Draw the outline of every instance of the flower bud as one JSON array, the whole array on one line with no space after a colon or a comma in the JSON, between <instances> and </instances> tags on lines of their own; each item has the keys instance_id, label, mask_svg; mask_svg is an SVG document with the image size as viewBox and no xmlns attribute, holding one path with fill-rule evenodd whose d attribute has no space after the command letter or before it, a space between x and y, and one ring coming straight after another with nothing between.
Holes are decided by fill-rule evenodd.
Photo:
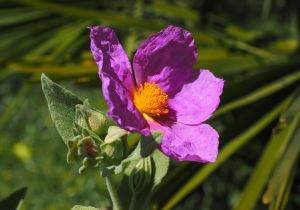
<instances>
[{"instance_id":1,"label":"flower bud","mask_svg":"<svg viewBox=\"0 0 300 210\"><path fill-rule=\"evenodd\" d=\"M85 155L91 158L95 158L95 157L99 156L99 150L98 146L92 138L88 136L89 137L86 137L82 139L78 142L78 147L81 147L83 152L84 152Z\"/></svg>"},{"instance_id":2,"label":"flower bud","mask_svg":"<svg viewBox=\"0 0 300 210\"><path fill-rule=\"evenodd\" d=\"M108 129L107 134L104 140L104 142L108 143L112 142L116 140L120 140L122 137L127 136L128 133L129 135L129 132L125 130L120 128L117 126L110 126Z\"/></svg>"},{"instance_id":3,"label":"flower bud","mask_svg":"<svg viewBox=\"0 0 300 210\"><path fill-rule=\"evenodd\" d=\"M79 135L77 137L76 135L73 139L69 140L67 144L68 148L67 158L67 162L70 163L74 162L76 159L77 161L77 159L80 154L78 152L78 141L83 137Z\"/></svg>"},{"instance_id":4,"label":"flower bud","mask_svg":"<svg viewBox=\"0 0 300 210\"><path fill-rule=\"evenodd\" d=\"M86 128L92 130L95 134L99 135L103 134L107 132L108 122L108 121L104 114L101 112L87 105L89 104L85 103L83 105L81 104L77 104L76 107L76 113L75 120L81 127Z\"/></svg>"},{"instance_id":5,"label":"flower bud","mask_svg":"<svg viewBox=\"0 0 300 210\"><path fill-rule=\"evenodd\" d=\"M108 133L106 137L105 138L104 142L101 146L101 150L105 152L107 156L113 159L121 160L128 152L129 150L127 142L127 135L130 133L116 126L110 126L108 130Z\"/></svg>"}]
</instances>

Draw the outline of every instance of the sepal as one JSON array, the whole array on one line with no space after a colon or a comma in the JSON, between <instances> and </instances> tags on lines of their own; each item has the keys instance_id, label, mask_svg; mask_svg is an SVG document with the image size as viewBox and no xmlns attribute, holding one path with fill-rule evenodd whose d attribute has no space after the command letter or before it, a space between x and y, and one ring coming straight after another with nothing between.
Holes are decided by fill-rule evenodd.
<instances>
[{"instance_id":1,"label":"sepal","mask_svg":"<svg viewBox=\"0 0 300 210\"><path fill-rule=\"evenodd\" d=\"M95 167L97 166L102 162L103 158L101 157L92 158L88 157L85 157L82 162L82 166L79 168L78 173L81 174L88 168Z\"/></svg>"},{"instance_id":2,"label":"sepal","mask_svg":"<svg viewBox=\"0 0 300 210\"><path fill-rule=\"evenodd\" d=\"M118 194L120 197L120 201L124 209L138 209L143 210L147 209L150 200L152 195L155 188L161 181L167 173L169 165L170 159L159 151L157 148L150 156L141 160L135 161L131 161L127 168L124 171L124 175L118 189ZM141 164L141 162L146 160L148 162L146 163ZM131 203L129 202L131 199ZM149 160L145 159L151 159ZM144 169L141 168L144 167Z\"/></svg>"},{"instance_id":3,"label":"sepal","mask_svg":"<svg viewBox=\"0 0 300 210\"><path fill-rule=\"evenodd\" d=\"M81 148L81 149L84 153L84 155L89 157L92 158L97 158L95 157L99 156L99 148L98 146L93 139L89 136L84 138L83 138L78 142L77 146Z\"/></svg>"},{"instance_id":4,"label":"sepal","mask_svg":"<svg viewBox=\"0 0 300 210\"><path fill-rule=\"evenodd\" d=\"M128 183L130 188L133 193L141 193L151 185L152 177L152 168L151 159L152 158L148 157L140 160L139 161L131 172L129 178Z\"/></svg>"},{"instance_id":5,"label":"sepal","mask_svg":"<svg viewBox=\"0 0 300 210\"><path fill-rule=\"evenodd\" d=\"M100 111L90 106L87 99L82 103L84 104L77 104L76 107L75 122L81 126L82 127L88 129L92 131L99 136L100 135L107 133L108 124L108 120L104 114Z\"/></svg>"},{"instance_id":6,"label":"sepal","mask_svg":"<svg viewBox=\"0 0 300 210\"><path fill-rule=\"evenodd\" d=\"M129 148L127 142L127 137L129 133L129 132L116 126L110 126L108 130L108 134L105 138L104 143L100 146L103 153L107 156L108 162L110 162L114 163L119 162L128 154L129 150Z\"/></svg>"},{"instance_id":7,"label":"sepal","mask_svg":"<svg viewBox=\"0 0 300 210\"><path fill-rule=\"evenodd\" d=\"M73 139L68 141L67 144L68 149L67 158L67 163L72 163L76 161L77 161L77 160L80 155L78 151L78 145L77 145L79 140L83 137L79 135L78 135L73 138Z\"/></svg>"}]
</instances>

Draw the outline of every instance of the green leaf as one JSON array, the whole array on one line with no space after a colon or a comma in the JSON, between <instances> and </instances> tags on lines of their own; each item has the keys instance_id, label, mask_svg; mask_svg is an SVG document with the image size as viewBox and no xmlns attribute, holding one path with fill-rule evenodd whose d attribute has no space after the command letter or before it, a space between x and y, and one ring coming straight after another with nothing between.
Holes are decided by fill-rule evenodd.
<instances>
[{"instance_id":1,"label":"green leaf","mask_svg":"<svg viewBox=\"0 0 300 210\"><path fill-rule=\"evenodd\" d=\"M24 187L14 192L10 195L4 199L0 201L0 209L11 210L18 210L20 207L25 196L27 189L28 188Z\"/></svg>"},{"instance_id":2,"label":"green leaf","mask_svg":"<svg viewBox=\"0 0 300 210\"><path fill-rule=\"evenodd\" d=\"M116 174L122 172L127 165L132 161L138 160L146 157L152 154L153 152L157 147L161 141L163 136L163 132L159 131L155 131L150 133L152 134L148 136L142 136L140 141L139 143L133 152L126 158L119 163L121 164L115 165L107 165L103 163L100 167L101 167L100 172L101 176L107 176L112 174Z\"/></svg>"},{"instance_id":3,"label":"green leaf","mask_svg":"<svg viewBox=\"0 0 300 210\"><path fill-rule=\"evenodd\" d=\"M156 149L152 154L150 157L151 157L152 171L152 175L153 177L152 182L147 189L143 189L142 193L140 193L137 195L133 196L133 193L131 193L131 190L128 184L129 180L129 177L131 173L140 160L138 161L132 161L125 170L123 178L120 185L118 189L118 192L122 205L125 209L129 209L130 207L130 200L135 199L137 203L134 204L135 209L141 209L145 208L148 204L151 198L155 188L161 181L165 176L167 173L170 161L170 159L166 156Z\"/></svg>"},{"instance_id":4,"label":"green leaf","mask_svg":"<svg viewBox=\"0 0 300 210\"><path fill-rule=\"evenodd\" d=\"M71 210L100 210L100 209L93 207L89 206L85 206L78 205L74 206Z\"/></svg>"},{"instance_id":5,"label":"green leaf","mask_svg":"<svg viewBox=\"0 0 300 210\"><path fill-rule=\"evenodd\" d=\"M291 128L288 134L288 137L290 137L290 141L288 146L284 154L279 161L279 162L271 177L270 182L268 188L263 197L265 203L268 203L274 199L279 190L281 183L282 183L286 180L287 180L295 164L298 157L300 146L300 140L299 142L300 134L300 112L298 112L291 124L290 126Z\"/></svg>"},{"instance_id":6,"label":"green leaf","mask_svg":"<svg viewBox=\"0 0 300 210\"><path fill-rule=\"evenodd\" d=\"M132 200L131 209L147 209L147 208L149 204L155 188L161 181L165 176L168 170L170 159L166 156L156 149L155 152L147 159L151 158L152 161L149 163L151 163L145 171L150 173L149 175L153 177L150 184L148 184L149 186L144 189L140 192L136 192L134 191ZM146 159L141 159L144 160Z\"/></svg>"},{"instance_id":7,"label":"green leaf","mask_svg":"<svg viewBox=\"0 0 300 210\"><path fill-rule=\"evenodd\" d=\"M167 174L170 162L170 159L158 150L155 150L152 156L155 167L154 183L152 189L153 190L157 185L161 183L161 181L166 175Z\"/></svg>"},{"instance_id":8,"label":"green leaf","mask_svg":"<svg viewBox=\"0 0 300 210\"><path fill-rule=\"evenodd\" d=\"M295 123L292 124L284 129L279 133L272 138L261 157L246 186L240 199L236 206L235 210L243 210L252 209L256 203L257 200L261 194L272 170L277 160L280 156L280 153L285 144L289 142L295 129ZM264 201L266 204L266 199Z\"/></svg>"},{"instance_id":9,"label":"green leaf","mask_svg":"<svg viewBox=\"0 0 300 210\"><path fill-rule=\"evenodd\" d=\"M82 7L78 7L69 5L53 3L39 1L31 0L18 0L18 4L19 3L30 6L41 8L58 13L65 15L92 20L96 20L97 21L101 20L106 22L106 25L110 23L110 24L114 24L125 27L139 27L147 29L157 30L161 29L167 25L160 22L149 20L142 20L135 18L133 18L119 14L104 11L100 12L94 9L87 9Z\"/></svg>"},{"instance_id":10,"label":"green leaf","mask_svg":"<svg viewBox=\"0 0 300 210\"><path fill-rule=\"evenodd\" d=\"M153 8L153 10L157 11L165 15L170 15L176 17L182 18L184 20L188 21L195 22L199 20L199 13L189 8L183 7L187 5L183 4L172 4L165 2L157 0L154 1L153 0L151 5L150 3L150 8Z\"/></svg>"},{"instance_id":11,"label":"green leaf","mask_svg":"<svg viewBox=\"0 0 300 210\"><path fill-rule=\"evenodd\" d=\"M130 188L128 183L130 174L132 170L133 170L135 166L138 162L138 160L134 161L131 161L127 167L126 168L123 175L122 180L118 188L117 192L120 199L120 201L124 209L129 209L130 205L130 201L132 200L133 195Z\"/></svg>"},{"instance_id":12,"label":"green leaf","mask_svg":"<svg viewBox=\"0 0 300 210\"><path fill-rule=\"evenodd\" d=\"M137 193L133 192L128 183L131 181L129 177L132 176L132 172L136 167L139 161L145 160L146 158L136 161L132 161L126 169L121 183L118 189L118 193L123 207L126 209L146 209L149 204L155 188L161 181L167 173L169 165L170 159L166 156L156 149L151 156L147 157L147 158L151 158L151 163L147 170L153 178L151 179L151 183L148 183L148 187L145 187L142 191ZM128 202L131 201L131 205L130 202Z\"/></svg>"},{"instance_id":13,"label":"green leaf","mask_svg":"<svg viewBox=\"0 0 300 210\"><path fill-rule=\"evenodd\" d=\"M228 112L239 107L249 104L253 103L258 100L262 98L272 94L275 92L287 87L288 86L300 80L300 71L297 71L293 73L279 79L256 90L249 94L230 102L230 103L226 104L222 106L214 113L214 117L215 117L223 113Z\"/></svg>"},{"instance_id":14,"label":"green leaf","mask_svg":"<svg viewBox=\"0 0 300 210\"><path fill-rule=\"evenodd\" d=\"M137 147L138 150L135 150L135 153L139 153L143 158L148 156L153 153L153 152L157 147L160 143L162 139L164 133L159 131L155 131L150 133L152 134L148 136L142 136L141 139L140 143L140 147Z\"/></svg>"},{"instance_id":15,"label":"green leaf","mask_svg":"<svg viewBox=\"0 0 300 210\"><path fill-rule=\"evenodd\" d=\"M242 209L252 209L256 203L264 188L273 169L273 176L269 182L269 186L266 193L263 197L263 202L266 204L271 202L275 196L278 191L280 185L282 182L283 184L285 177L287 181L287 177L291 169L292 164L296 157L299 149L299 145L297 141L292 145L291 144L293 141L295 132L297 131L297 127L299 122L299 107L298 110L298 114L293 113L296 114L292 122L286 126L285 121L277 126L274 130L275 135L273 136L261 157L261 158L251 176L243 192L243 193L236 206L235 210ZM288 119L283 116L289 116L285 113L289 113L294 109L294 105L297 101L297 90L293 94L294 96L291 104L289 103L286 104L290 106L281 114L281 119ZM292 150L287 152L286 149ZM280 163L278 166L278 162Z\"/></svg>"},{"instance_id":16,"label":"green leaf","mask_svg":"<svg viewBox=\"0 0 300 210\"><path fill-rule=\"evenodd\" d=\"M121 164L121 166L125 168L126 164L124 162L129 163L124 172L124 175L120 184L118 188L118 192L122 206L126 209L130 209L130 202L133 198L133 194L132 194L128 184L130 174L137 164L144 156L140 155L142 154L144 155L149 153L152 150L149 148L156 148L159 143L160 143L163 136L163 132L152 132L152 136L146 137L142 136L142 137L137 147L133 153L126 159ZM148 202L147 196L149 196L157 185L161 182L162 178L166 175L168 169L169 163L169 158L165 156L159 151L156 149L151 155L152 162L152 166L154 169L154 178L151 185L145 190L145 194L143 193L144 198L138 198ZM144 152L143 149L141 149L144 148Z\"/></svg>"},{"instance_id":17,"label":"green leaf","mask_svg":"<svg viewBox=\"0 0 300 210\"><path fill-rule=\"evenodd\" d=\"M64 142L67 144L67 142L72 140L75 137L72 129L74 126L76 108L74 107L78 104L82 104L83 103L79 98L69 91L60 86L49 79L46 75L42 74L41 79L42 88L48 103L48 107L53 121L56 127Z\"/></svg>"},{"instance_id":18,"label":"green leaf","mask_svg":"<svg viewBox=\"0 0 300 210\"><path fill-rule=\"evenodd\" d=\"M47 16L49 16L49 13L47 13L44 11L38 11L31 8L11 9L6 9L1 9L0 14L0 27L6 26L14 24L20 24L20 23L39 18ZM15 15L10 15L13 14Z\"/></svg>"},{"instance_id":19,"label":"green leaf","mask_svg":"<svg viewBox=\"0 0 300 210\"><path fill-rule=\"evenodd\" d=\"M81 174L87 169L93 167L97 166L101 161L103 159L99 158L93 158L85 157L82 162L82 166L79 168L78 173Z\"/></svg>"},{"instance_id":20,"label":"green leaf","mask_svg":"<svg viewBox=\"0 0 300 210\"><path fill-rule=\"evenodd\" d=\"M154 164L153 164L151 155L149 157L141 159L135 166L131 172L131 173L128 179L128 183L131 191L133 194L131 201L130 208L128 209L133 210L138 209L142 210L147 209L148 204L150 200L153 183L153 174L155 174Z\"/></svg>"},{"instance_id":21,"label":"green leaf","mask_svg":"<svg viewBox=\"0 0 300 210\"><path fill-rule=\"evenodd\" d=\"M274 202L271 203L270 210L284 210L289 198L293 184L294 179L297 171L297 164L294 164L294 165L290 174L285 181L281 184L280 189L280 190L274 201Z\"/></svg>"},{"instance_id":22,"label":"green leaf","mask_svg":"<svg viewBox=\"0 0 300 210\"><path fill-rule=\"evenodd\" d=\"M299 110L300 104L300 85L295 91L296 96L295 97L291 103L290 103L286 109L282 114L280 118L280 121L283 122L291 122Z\"/></svg>"}]
</instances>

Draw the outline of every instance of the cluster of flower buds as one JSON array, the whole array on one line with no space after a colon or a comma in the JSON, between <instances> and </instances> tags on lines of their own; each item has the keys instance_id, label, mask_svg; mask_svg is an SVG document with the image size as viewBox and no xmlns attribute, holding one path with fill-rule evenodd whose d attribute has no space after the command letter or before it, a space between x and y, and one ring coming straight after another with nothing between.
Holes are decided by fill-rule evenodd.
<instances>
[{"instance_id":1,"label":"cluster of flower buds","mask_svg":"<svg viewBox=\"0 0 300 210\"><path fill-rule=\"evenodd\" d=\"M82 166L79 170L80 175L88 168L97 166L102 163L105 163L105 165L110 165L117 164L128 154L129 148L127 142L127 137L129 132L122 129L116 126L108 126L108 120L104 114L98 110L90 106L86 99L83 104L76 104L76 110L75 119L73 131L75 137L68 141L68 147L69 149L67 157L67 161L70 163L76 161L82 161Z\"/></svg>"}]
</instances>

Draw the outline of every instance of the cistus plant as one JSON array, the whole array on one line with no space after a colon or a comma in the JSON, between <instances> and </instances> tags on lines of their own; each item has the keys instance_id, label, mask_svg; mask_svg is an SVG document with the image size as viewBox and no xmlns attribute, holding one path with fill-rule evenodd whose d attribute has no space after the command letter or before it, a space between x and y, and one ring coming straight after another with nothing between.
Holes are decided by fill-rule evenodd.
<instances>
[{"instance_id":1,"label":"cistus plant","mask_svg":"<svg viewBox=\"0 0 300 210\"><path fill-rule=\"evenodd\" d=\"M104 97L110 108L106 115L90 105L87 99L82 101L74 94L53 82L44 73L41 78L43 91L48 102L50 113L58 131L68 147L67 161L71 163L75 161L83 163L79 170L80 174L90 167L98 167L100 171L100 176L104 178L113 204L113 209L149 209L150 199L154 189L167 174L170 158L177 161L214 162L218 154L219 136L216 130L203 122L208 119L219 105L224 84L224 80L217 78L208 70L193 70L192 68L197 58L197 50L191 33L178 27L170 26L163 30L150 36L138 49L131 64L117 37L111 28L100 26L90 26L91 50L99 70L99 76L102 82L102 89ZM123 180L116 191L109 176L123 172ZM77 206L72 209L98 209L93 207ZM115 125L110 125L107 118L111 118L115 121Z\"/></svg>"}]
</instances>

